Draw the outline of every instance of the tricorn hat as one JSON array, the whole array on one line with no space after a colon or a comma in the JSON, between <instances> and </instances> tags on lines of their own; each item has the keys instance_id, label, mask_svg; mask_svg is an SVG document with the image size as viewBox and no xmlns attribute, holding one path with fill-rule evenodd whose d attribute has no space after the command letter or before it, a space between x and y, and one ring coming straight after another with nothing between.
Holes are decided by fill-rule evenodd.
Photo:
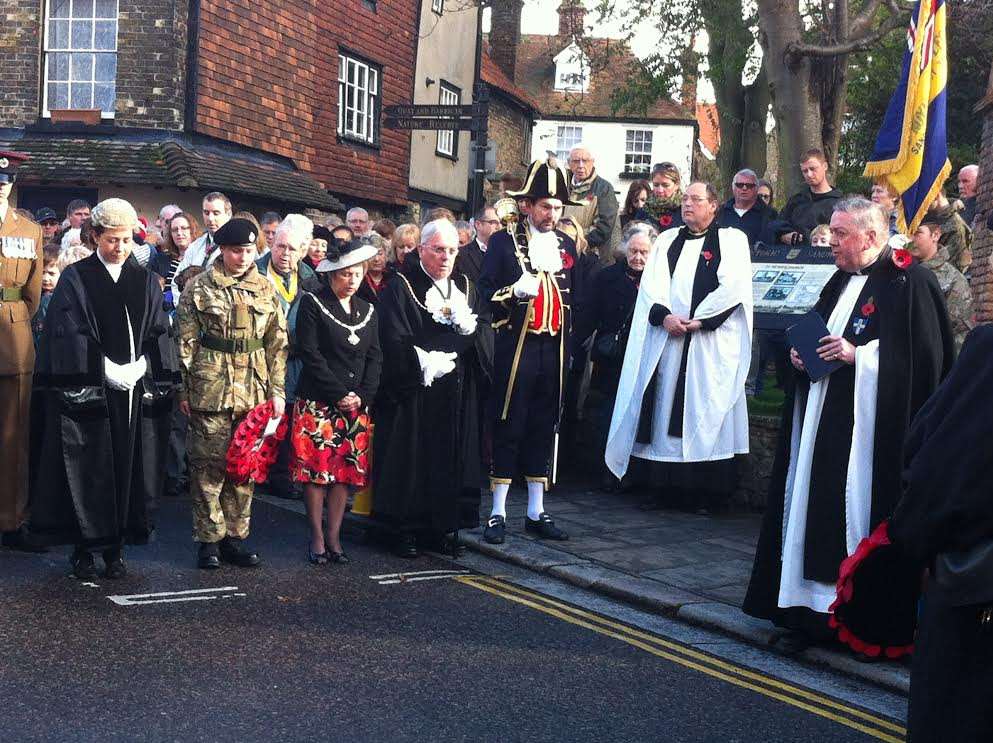
<instances>
[{"instance_id":1,"label":"tricorn hat","mask_svg":"<svg viewBox=\"0 0 993 743\"><path fill-rule=\"evenodd\" d=\"M334 239L329 242L325 257L316 267L315 272L322 273L337 271L367 261L377 255L378 250L375 246L356 238L349 241L338 239Z\"/></svg>"},{"instance_id":2,"label":"tricorn hat","mask_svg":"<svg viewBox=\"0 0 993 743\"><path fill-rule=\"evenodd\" d=\"M527 198L535 200L546 198L558 199L565 206L580 206L577 202L571 201L569 197L568 181L565 173L562 169L548 161L539 160L533 161L528 170L522 190L518 191L507 191L508 195L517 198Z\"/></svg>"},{"instance_id":3,"label":"tricorn hat","mask_svg":"<svg viewBox=\"0 0 993 743\"><path fill-rule=\"evenodd\" d=\"M16 173L19 167L31 157L25 153L9 151L0 151L0 183L14 183L16 179Z\"/></svg>"}]
</instances>

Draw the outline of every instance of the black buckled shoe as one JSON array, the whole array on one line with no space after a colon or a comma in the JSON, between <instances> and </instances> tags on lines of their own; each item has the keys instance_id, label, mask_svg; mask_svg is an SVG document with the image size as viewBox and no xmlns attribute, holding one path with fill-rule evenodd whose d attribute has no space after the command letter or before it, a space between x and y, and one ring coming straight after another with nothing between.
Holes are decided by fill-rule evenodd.
<instances>
[{"instance_id":1,"label":"black buckled shoe","mask_svg":"<svg viewBox=\"0 0 993 743\"><path fill-rule=\"evenodd\" d=\"M81 580L94 580L97 576L97 571L94 559L91 553L85 550L75 550L70 558L70 562L74 576Z\"/></svg>"},{"instance_id":2,"label":"black buckled shoe","mask_svg":"<svg viewBox=\"0 0 993 743\"><path fill-rule=\"evenodd\" d=\"M238 567L256 567L260 565L261 561L258 553L245 548L243 540L228 536L219 542L219 551L221 561L232 564Z\"/></svg>"},{"instance_id":3,"label":"black buckled shoe","mask_svg":"<svg viewBox=\"0 0 993 743\"><path fill-rule=\"evenodd\" d=\"M203 569L217 569L221 567L218 544L214 543L205 542L200 544L198 551L198 568Z\"/></svg>"},{"instance_id":4,"label":"black buckled shoe","mask_svg":"<svg viewBox=\"0 0 993 743\"><path fill-rule=\"evenodd\" d=\"M108 579L116 580L126 577L127 571L123 558L122 550L118 547L105 550L102 553L105 566L104 576Z\"/></svg>"},{"instance_id":5,"label":"black buckled shoe","mask_svg":"<svg viewBox=\"0 0 993 743\"><path fill-rule=\"evenodd\" d=\"M488 520L483 533L484 540L491 544L503 544L505 540L506 523L504 516L492 515Z\"/></svg>"},{"instance_id":6,"label":"black buckled shoe","mask_svg":"<svg viewBox=\"0 0 993 743\"><path fill-rule=\"evenodd\" d=\"M416 541L416 537L412 534L402 534L394 547L394 552L397 556L408 559L417 558L419 554Z\"/></svg>"},{"instance_id":7,"label":"black buckled shoe","mask_svg":"<svg viewBox=\"0 0 993 743\"><path fill-rule=\"evenodd\" d=\"M551 516L545 512L542 512L537 520L533 520L526 516L525 519L525 531L534 534L539 538L560 541L564 541L568 540L568 535L556 526Z\"/></svg>"}]
</instances>

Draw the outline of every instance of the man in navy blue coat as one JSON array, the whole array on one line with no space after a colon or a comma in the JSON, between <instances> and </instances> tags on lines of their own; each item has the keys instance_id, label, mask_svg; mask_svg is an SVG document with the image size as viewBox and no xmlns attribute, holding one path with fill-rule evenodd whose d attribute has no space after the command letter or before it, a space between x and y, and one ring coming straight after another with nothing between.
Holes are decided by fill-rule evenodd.
<instances>
[{"instance_id":1,"label":"man in navy blue coat","mask_svg":"<svg viewBox=\"0 0 993 743\"><path fill-rule=\"evenodd\" d=\"M493 423L493 458L491 470L492 511L483 535L489 543L504 542L507 494L514 475L523 470L528 486L528 510L524 528L542 538L561 540L568 539L544 510L543 496L550 483L555 433L561 415L564 373L568 359L571 309L575 301L572 270L577 258L575 243L568 235L555 229L564 206L575 205L569 200L566 176L557 166L538 160L531 165L522 191L508 192L522 206L519 220L491 236L478 284L481 297L490 300L495 338L493 385L490 400Z\"/></svg>"}]
</instances>

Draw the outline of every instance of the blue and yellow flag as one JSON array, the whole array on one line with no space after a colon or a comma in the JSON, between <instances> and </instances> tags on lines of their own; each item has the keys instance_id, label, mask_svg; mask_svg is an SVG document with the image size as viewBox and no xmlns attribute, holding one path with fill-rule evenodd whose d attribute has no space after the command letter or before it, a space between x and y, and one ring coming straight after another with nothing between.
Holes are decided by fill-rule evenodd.
<instances>
[{"instance_id":1,"label":"blue and yellow flag","mask_svg":"<svg viewBox=\"0 0 993 743\"><path fill-rule=\"evenodd\" d=\"M899 229L908 234L915 231L951 172L951 165L947 157L946 112L947 101L946 90L948 72L946 50L946 0L919 0L907 34L907 50L904 55L901 79L891 100L878 136L872 157L865 167L864 175L878 181L887 181L901 196L901 204L897 211Z\"/></svg>"}]
</instances>

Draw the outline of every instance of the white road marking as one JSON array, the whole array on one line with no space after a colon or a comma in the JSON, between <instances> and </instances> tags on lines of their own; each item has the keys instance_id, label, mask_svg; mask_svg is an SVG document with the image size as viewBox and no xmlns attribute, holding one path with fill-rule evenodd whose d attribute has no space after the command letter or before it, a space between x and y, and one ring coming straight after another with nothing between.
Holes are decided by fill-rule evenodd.
<instances>
[{"instance_id":1,"label":"white road marking","mask_svg":"<svg viewBox=\"0 0 993 743\"><path fill-rule=\"evenodd\" d=\"M389 585L421 581L448 579L455 578L469 573L467 572L444 575L427 575L415 577L394 579L382 580L378 581L378 585Z\"/></svg>"},{"instance_id":2,"label":"white road marking","mask_svg":"<svg viewBox=\"0 0 993 743\"><path fill-rule=\"evenodd\" d=\"M246 597L246 593L237 593L238 586L226 586L217 588L195 589L180 591L125 595L111 595L106 598L121 606L131 606L147 604L211 600L219 598L240 597Z\"/></svg>"},{"instance_id":3,"label":"white road marking","mask_svg":"<svg viewBox=\"0 0 993 743\"><path fill-rule=\"evenodd\" d=\"M99 588L99 585L95 583L91 582L82 582L81 585L84 586L88 587Z\"/></svg>"},{"instance_id":4,"label":"white road marking","mask_svg":"<svg viewBox=\"0 0 993 743\"><path fill-rule=\"evenodd\" d=\"M424 571L404 572L369 576L369 578L374 580L391 579L395 578L404 579L410 576L433 575L449 576L454 575L467 574L471 571L465 570L426 570Z\"/></svg>"}]
</instances>

